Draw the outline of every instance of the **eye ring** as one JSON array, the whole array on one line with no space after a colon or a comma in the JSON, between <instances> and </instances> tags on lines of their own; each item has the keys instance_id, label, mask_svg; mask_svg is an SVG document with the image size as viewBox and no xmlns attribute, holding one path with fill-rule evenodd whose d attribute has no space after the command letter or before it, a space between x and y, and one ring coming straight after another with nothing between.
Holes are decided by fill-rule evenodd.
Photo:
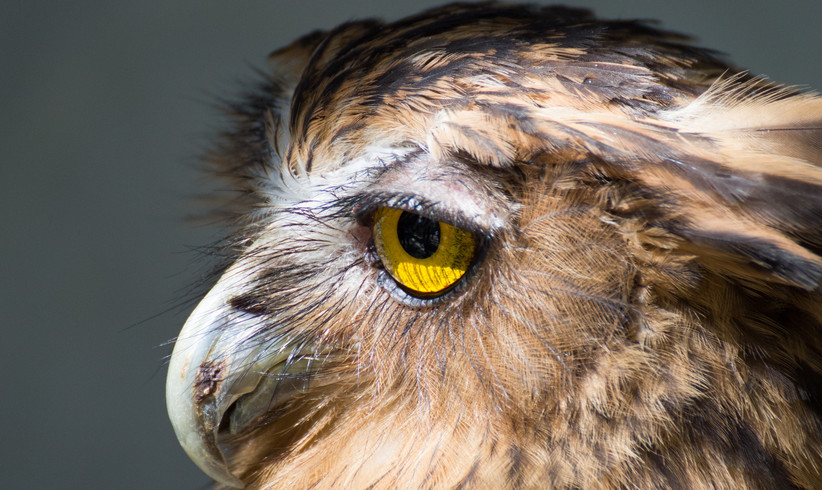
<instances>
[{"instance_id":1,"label":"eye ring","mask_svg":"<svg viewBox=\"0 0 822 490\"><path fill-rule=\"evenodd\" d=\"M473 233L441 221L401 209L388 207L380 207L374 212L372 230L376 252L387 274L400 289L411 296L422 299L439 297L452 290L461 280L473 265L480 250L479 241Z\"/></svg>"}]
</instances>

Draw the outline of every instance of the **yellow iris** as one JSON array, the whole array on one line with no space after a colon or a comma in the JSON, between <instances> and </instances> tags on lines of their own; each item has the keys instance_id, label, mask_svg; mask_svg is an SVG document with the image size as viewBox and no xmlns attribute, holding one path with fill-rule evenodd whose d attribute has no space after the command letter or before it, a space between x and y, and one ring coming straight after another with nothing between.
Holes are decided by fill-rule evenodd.
<instances>
[{"instance_id":1,"label":"yellow iris","mask_svg":"<svg viewBox=\"0 0 822 490\"><path fill-rule=\"evenodd\" d=\"M445 291L456 283L465 273L472 263L475 253L476 241L472 233L453 226L394 208L380 207L376 212L374 218L374 239L377 251L386 269L393 279L411 292L426 295L432 295Z\"/></svg>"}]
</instances>

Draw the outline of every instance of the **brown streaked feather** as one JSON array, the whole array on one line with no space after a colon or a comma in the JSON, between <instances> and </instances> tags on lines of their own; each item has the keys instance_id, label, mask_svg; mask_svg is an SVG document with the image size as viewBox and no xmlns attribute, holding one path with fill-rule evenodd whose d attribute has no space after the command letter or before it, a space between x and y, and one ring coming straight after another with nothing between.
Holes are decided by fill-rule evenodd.
<instances>
[{"instance_id":1,"label":"brown streaked feather","mask_svg":"<svg viewBox=\"0 0 822 490\"><path fill-rule=\"evenodd\" d=\"M585 10L490 4L453 4L393 23L353 22L326 33L316 32L273 54L273 80L236 109L238 124L213 161L242 194L236 258L253 272L231 301L232 310L260 318L257 337L280 335L296 355L309 351L322 360L305 391L289 397L242 433L225 440L232 469L250 488L822 488L822 97L746 75L680 37L637 22L597 20ZM377 269L358 235L356 184L391 190L405 180L437 186L453 180L449 191L471 193L497 219L485 258L462 292L434 307L410 307L397 301L376 282ZM378 148L397 154L348 183L332 179ZM333 197L318 207L313 185Z\"/></svg>"}]
</instances>

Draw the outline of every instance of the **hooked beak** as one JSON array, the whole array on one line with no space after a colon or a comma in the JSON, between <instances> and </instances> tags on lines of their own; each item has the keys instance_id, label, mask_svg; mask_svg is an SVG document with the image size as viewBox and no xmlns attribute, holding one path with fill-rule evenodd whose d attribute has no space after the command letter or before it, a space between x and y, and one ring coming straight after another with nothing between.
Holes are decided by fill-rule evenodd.
<instances>
[{"instance_id":1,"label":"hooked beak","mask_svg":"<svg viewBox=\"0 0 822 490\"><path fill-rule=\"evenodd\" d=\"M231 472L220 441L223 436L236 434L285 399L307 388L307 378L303 376L282 376L287 373L307 373L312 357L302 355L290 346L289 338L277 334L276 326L267 328L260 317L233 308L229 301L242 289L240 281L245 275L229 269L202 300L187 320L178 337L169 364L166 389L167 411L179 441L192 460L209 476L222 484L234 487L243 487L242 481Z\"/></svg>"}]
</instances>

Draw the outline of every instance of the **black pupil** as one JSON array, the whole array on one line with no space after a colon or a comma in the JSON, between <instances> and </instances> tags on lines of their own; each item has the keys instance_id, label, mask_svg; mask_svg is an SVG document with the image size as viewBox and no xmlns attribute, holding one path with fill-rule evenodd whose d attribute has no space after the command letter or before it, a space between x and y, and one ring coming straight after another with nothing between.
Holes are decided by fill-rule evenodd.
<instances>
[{"instance_id":1,"label":"black pupil","mask_svg":"<svg viewBox=\"0 0 822 490\"><path fill-rule=\"evenodd\" d=\"M398 220L397 231L398 238L401 245L406 252L414 258L423 259L427 258L433 255L439 247L440 235L440 229L439 222L415 214L403 212Z\"/></svg>"}]
</instances>

